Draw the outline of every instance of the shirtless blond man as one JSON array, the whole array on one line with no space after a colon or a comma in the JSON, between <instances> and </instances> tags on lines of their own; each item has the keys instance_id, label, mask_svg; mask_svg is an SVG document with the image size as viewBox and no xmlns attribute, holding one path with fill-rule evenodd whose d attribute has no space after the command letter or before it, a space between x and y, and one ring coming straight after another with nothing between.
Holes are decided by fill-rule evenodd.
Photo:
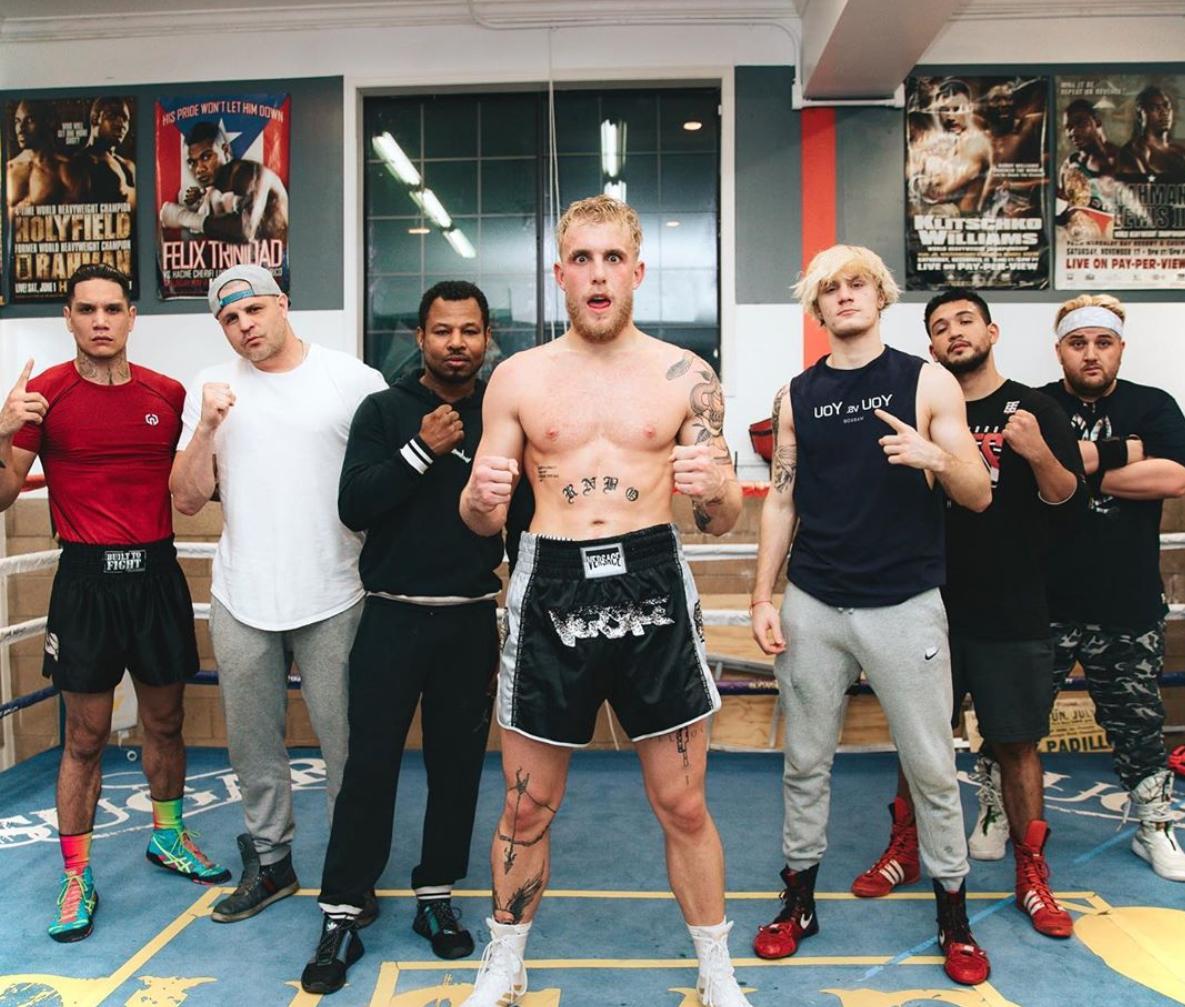
<instances>
[{"instance_id":1,"label":"shirtless blond man","mask_svg":"<svg viewBox=\"0 0 1185 1007\"><path fill-rule=\"evenodd\" d=\"M564 292L571 325L562 338L511 357L495 370L485 396L482 438L459 510L472 531L489 536L503 527L513 488L522 473L534 489L535 515L522 540L507 600L509 634L502 660L497 702L507 796L492 846L493 904L491 943L466 1007L518 1004L526 989L525 946L549 874L549 829L562 799L572 750L591 741L599 708L607 698L637 748L648 798L663 830L670 883L689 928L699 962L698 994L705 1007L748 1007L732 972L727 945L723 850L704 798L707 739L703 722L721 703L707 667L696 591L672 523L671 488L690 497L697 528L719 536L734 526L742 499L723 432L723 395L713 369L693 354L643 334L632 321L633 292L644 279L640 226L634 210L611 197L597 196L571 204L558 225L555 277Z\"/></svg>"}]
</instances>

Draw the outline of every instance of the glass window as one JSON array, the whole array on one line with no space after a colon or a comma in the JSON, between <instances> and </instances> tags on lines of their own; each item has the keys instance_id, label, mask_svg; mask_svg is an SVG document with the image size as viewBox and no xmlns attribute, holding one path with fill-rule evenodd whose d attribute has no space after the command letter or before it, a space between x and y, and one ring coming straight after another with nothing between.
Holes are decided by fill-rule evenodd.
<instances>
[{"instance_id":1,"label":"glass window","mask_svg":"<svg viewBox=\"0 0 1185 1007\"><path fill-rule=\"evenodd\" d=\"M566 318L550 272L554 254L548 186L550 149L547 96L542 89L492 94L452 93L369 96L364 99L365 360L391 378L420 365L414 338L420 294L439 279L468 279L480 285L489 300L494 334L490 363L562 333ZM647 275L635 298L635 321L644 331L695 351L719 368L719 90L714 88L619 88L556 91L555 112L560 209L577 198L608 191L630 202L642 217Z\"/></svg>"}]
</instances>

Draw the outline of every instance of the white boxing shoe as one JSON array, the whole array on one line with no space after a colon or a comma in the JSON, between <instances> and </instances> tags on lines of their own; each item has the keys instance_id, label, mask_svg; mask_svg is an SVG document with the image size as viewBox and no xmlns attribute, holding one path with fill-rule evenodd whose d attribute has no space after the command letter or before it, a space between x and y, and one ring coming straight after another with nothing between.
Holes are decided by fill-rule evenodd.
<instances>
[{"instance_id":1,"label":"white boxing shoe","mask_svg":"<svg viewBox=\"0 0 1185 1007\"><path fill-rule=\"evenodd\" d=\"M968 852L972 858L981 861L994 861L1004 859L1010 832L1009 823L1003 802L1000 768L998 763L981 755L969 777L979 783L978 799L979 809L975 825L968 838Z\"/></svg>"},{"instance_id":2,"label":"white boxing shoe","mask_svg":"<svg viewBox=\"0 0 1185 1007\"><path fill-rule=\"evenodd\" d=\"M728 935L733 925L730 921L724 930L723 935L715 939L699 936L693 937L700 968L696 988L702 1007L753 1007L740 988L735 978L728 945Z\"/></svg>"},{"instance_id":3,"label":"white boxing shoe","mask_svg":"<svg viewBox=\"0 0 1185 1007\"><path fill-rule=\"evenodd\" d=\"M500 924L488 917L487 922L492 936L485 949L472 992L462 1003L460 1007L511 1007L520 1003L527 990L527 975L523 959L529 925Z\"/></svg>"},{"instance_id":4,"label":"white boxing shoe","mask_svg":"<svg viewBox=\"0 0 1185 1007\"><path fill-rule=\"evenodd\" d=\"M1185 882L1185 855L1175 835L1173 824L1175 815L1172 809L1172 777L1167 769L1143 779L1131 793L1132 810L1141 823L1132 841L1131 849L1137 856L1149 863L1157 875L1170 881Z\"/></svg>"}]
</instances>

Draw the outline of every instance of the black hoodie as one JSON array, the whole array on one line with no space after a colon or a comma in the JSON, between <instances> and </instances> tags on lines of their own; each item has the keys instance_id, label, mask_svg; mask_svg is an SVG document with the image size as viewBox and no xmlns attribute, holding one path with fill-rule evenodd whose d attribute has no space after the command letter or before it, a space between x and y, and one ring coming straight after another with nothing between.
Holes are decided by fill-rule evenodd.
<instances>
[{"instance_id":1,"label":"black hoodie","mask_svg":"<svg viewBox=\"0 0 1185 1007\"><path fill-rule=\"evenodd\" d=\"M471 396L451 404L462 417L464 442L448 454L436 457L418 435L423 417L445 403L419 381L419 372L403 377L387 390L372 394L362 401L352 422L339 485L338 507L341 521L352 530L367 532L359 564L363 586L369 591L415 596L450 596L479 597L501 589L495 571L503 559L502 535L480 537L468 529L459 516L459 498L471 472L471 463L481 436L481 414L485 383L478 380Z\"/></svg>"}]
</instances>

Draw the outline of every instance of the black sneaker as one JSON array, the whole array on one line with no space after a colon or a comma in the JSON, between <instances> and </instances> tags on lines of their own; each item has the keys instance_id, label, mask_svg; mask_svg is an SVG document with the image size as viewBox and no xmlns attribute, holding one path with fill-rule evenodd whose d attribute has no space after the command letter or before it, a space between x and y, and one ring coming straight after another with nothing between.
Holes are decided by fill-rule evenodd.
<instances>
[{"instance_id":1,"label":"black sneaker","mask_svg":"<svg viewBox=\"0 0 1185 1007\"><path fill-rule=\"evenodd\" d=\"M453 907L449 898L418 901L416 914L412 926L415 933L429 940L434 954L441 959L457 959L466 957L474 953L474 942L470 932L461 926L459 911Z\"/></svg>"},{"instance_id":2,"label":"black sneaker","mask_svg":"<svg viewBox=\"0 0 1185 1007\"><path fill-rule=\"evenodd\" d=\"M371 925L377 918L379 914L379 908L376 895L373 889L364 895L362 902L362 908L360 913L357 918L357 925L358 929L363 929Z\"/></svg>"},{"instance_id":3,"label":"black sneaker","mask_svg":"<svg viewBox=\"0 0 1185 1007\"><path fill-rule=\"evenodd\" d=\"M321 932L316 951L303 970L301 978L302 989L309 994L330 994L340 990L346 981L348 967L364 955L364 948L357 932L357 921L354 917L323 914Z\"/></svg>"},{"instance_id":4,"label":"black sneaker","mask_svg":"<svg viewBox=\"0 0 1185 1007\"><path fill-rule=\"evenodd\" d=\"M277 863L264 866L260 864L251 836L244 832L237 840L244 867L240 881L235 891L217 902L211 912L211 919L217 922L235 922L254 916L274 902L293 894L299 889L299 883L294 872L290 853Z\"/></svg>"}]
</instances>

